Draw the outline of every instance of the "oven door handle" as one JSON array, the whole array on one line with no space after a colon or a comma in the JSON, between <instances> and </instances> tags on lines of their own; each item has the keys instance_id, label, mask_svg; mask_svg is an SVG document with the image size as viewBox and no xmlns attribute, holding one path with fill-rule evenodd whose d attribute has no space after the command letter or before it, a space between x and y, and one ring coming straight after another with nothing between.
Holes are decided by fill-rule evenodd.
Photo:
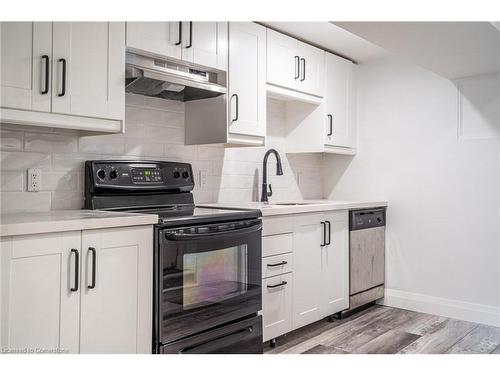
<instances>
[{"instance_id":1,"label":"oven door handle","mask_svg":"<svg viewBox=\"0 0 500 375\"><path fill-rule=\"evenodd\" d=\"M232 229L224 231L217 231L205 233L181 233L166 231L162 233L160 242L163 243L164 240L171 241L188 241L200 239L204 239L211 238L216 236L235 235L244 235L256 232L262 230L262 222L251 226L238 229Z\"/></svg>"},{"instance_id":2,"label":"oven door handle","mask_svg":"<svg viewBox=\"0 0 500 375\"><path fill-rule=\"evenodd\" d=\"M253 333L253 329L252 325L247 327L216 338L207 342L185 348L179 350L179 354L210 353L214 348L218 348L221 341L226 345L233 343L238 342L245 337Z\"/></svg>"}]
</instances>

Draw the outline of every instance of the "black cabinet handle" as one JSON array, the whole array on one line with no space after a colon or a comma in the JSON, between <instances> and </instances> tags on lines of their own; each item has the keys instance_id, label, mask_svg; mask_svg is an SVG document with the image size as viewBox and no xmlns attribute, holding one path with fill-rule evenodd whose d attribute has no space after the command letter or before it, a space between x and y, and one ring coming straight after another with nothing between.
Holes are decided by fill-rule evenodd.
<instances>
[{"instance_id":1,"label":"black cabinet handle","mask_svg":"<svg viewBox=\"0 0 500 375\"><path fill-rule=\"evenodd\" d=\"M331 222L329 221L325 221L325 223L328 224L328 242L325 241L325 245L330 245L331 243ZM325 226L325 238L326 236L326 225Z\"/></svg>"},{"instance_id":2,"label":"black cabinet handle","mask_svg":"<svg viewBox=\"0 0 500 375\"><path fill-rule=\"evenodd\" d=\"M62 89L61 93L58 94L59 97L61 97L65 95L66 87L66 59L62 58L61 58L57 61L62 62Z\"/></svg>"},{"instance_id":3,"label":"black cabinet handle","mask_svg":"<svg viewBox=\"0 0 500 375\"><path fill-rule=\"evenodd\" d=\"M278 263L272 264L267 264L267 267L275 267L285 265L289 262L286 261L283 261Z\"/></svg>"},{"instance_id":4,"label":"black cabinet handle","mask_svg":"<svg viewBox=\"0 0 500 375\"><path fill-rule=\"evenodd\" d=\"M302 61L302 79L301 77L300 81L304 81L306 78L306 62L305 58L301 58L300 60Z\"/></svg>"},{"instance_id":5,"label":"black cabinet handle","mask_svg":"<svg viewBox=\"0 0 500 375\"><path fill-rule=\"evenodd\" d=\"M294 55L295 63L295 75L294 79L298 79L300 76L300 57L296 55L295 57Z\"/></svg>"},{"instance_id":6,"label":"black cabinet handle","mask_svg":"<svg viewBox=\"0 0 500 375\"><path fill-rule=\"evenodd\" d=\"M323 247L326 245L326 223L323 221L321 222L323 233L322 244L321 242L320 246Z\"/></svg>"},{"instance_id":7,"label":"black cabinet handle","mask_svg":"<svg viewBox=\"0 0 500 375\"><path fill-rule=\"evenodd\" d=\"M96 282L96 252L95 248L91 247L88 248L88 249L91 253L92 251L92 270L91 283L92 284L88 285L88 289L92 289L95 288Z\"/></svg>"},{"instance_id":8,"label":"black cabinet handle","mask_svg":"<svg viewBox=\"0 0 500 375\"><path fill-rule=\"evenodd\" d=\"M331 136L333 133L333 116L330 114L327 115L329 119L329 133L326 135Z\"/></svg>"},{"instance_id":9,"label":"black cabinet handle","mask_svg":"<svg viewBox=\"0 0 500 375\"><path fill-rule=\"evenodd\" d=\"M235 118L230 121L233 122L238 121L239 115L239 96L236 94L234 94L230 97L232 98L234 97L236 102L235 105Z\"/></svg>"},{"instance_id":10,"label":"black cabinet handle","mask_svg":"<svg viewBox=\"0 0 500 375\"><path fill-rule=\"evenodd\" d=\"M75 255L75 270L74 285L75 286L70 288L70 291L74 292L78 291L79 279L79 253L77 249L71 249L71 253L74 253Z\"/></svg>"},{"instance_id":11,"label":"black cabinet handle","mask_svg":"<svg viewBox=\"0 0 500 375\"><path fill-rule=\"evenodd\" d=\"M50 77L49 70L49 66L50 64L48 55L43 55L42 58L43 61L44 59L45 69L45 73L44 88L41 92L42 95L47 94L49 91L49 75Z\"/></svg>"},{"instance_id":12,"label":"black cabinet handle","mask_svg":"<svg viewBox=\"0 0 500 375\"><path fill-rule=\"evenodd\" d=\"M193 23L191 20L189 23L189 44L185 47L187 48L191 48L192 46L192 41L193 27Z\"/></svg>"},{"instance_id":13,"label":"black cabinet handle","mask_svg":"<svg viewBox=\"0 0 500 375\"><path fill-rule=\"evenodd\" d=\"M267 288L271 288L269 289L280 287L288 284L287 283L286 281L282 281L281 283L273 285L267 285Z\"/></svg>"},{"instance_id":14,"label":"black cabinet handle","mask_svg":"<svg viewBox=\"0 0 500 375\"><path fill-rule=\"evenodd\" d=\"M180 45L182 42L182 22L180 21L177 23L179 24L178 27L178 41L174 44L176 45Z\"/></svg>"}]
</instances>

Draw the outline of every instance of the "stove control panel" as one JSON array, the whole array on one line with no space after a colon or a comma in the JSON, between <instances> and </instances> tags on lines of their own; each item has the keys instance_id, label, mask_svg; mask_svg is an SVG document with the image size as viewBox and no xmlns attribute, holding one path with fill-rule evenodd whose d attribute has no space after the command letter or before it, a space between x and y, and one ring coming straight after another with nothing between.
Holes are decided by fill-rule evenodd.
<instances>
[{"instance_id":1,"label":"stove control panel","mask_svg":"<svg viewBox=\"0 0 500 375\"><path fill-rule=\"evenodd\" d=\"M191 164L186 163L155 161L87 161L85 164L85 174L86 188L130 189L134 190L138 189L147 190L174 190L189 191L194 188L194 182Z\"/></svg>"}]
</instances>

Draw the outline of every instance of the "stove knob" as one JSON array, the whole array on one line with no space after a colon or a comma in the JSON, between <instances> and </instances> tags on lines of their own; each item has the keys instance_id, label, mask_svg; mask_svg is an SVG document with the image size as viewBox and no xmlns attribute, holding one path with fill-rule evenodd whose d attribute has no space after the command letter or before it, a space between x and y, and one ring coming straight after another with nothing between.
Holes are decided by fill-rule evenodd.
<instances>
[{"instance_id":1,"label":"stove knob","mask_svg":"<svg viewBox=\"0 0 500 375\"><path fill-rule=\"evenodd\" d=\"M186 171L185 171L182 173L182 177L185 179L187 179L189 177L189 173Z\"/></svg>"},{"instance_id":2,"label":"stove knob","mask_svg":"<svg viewBox=\"0 0 500 375\"><path fill-rule=\"evenodd\" d=\"M118 174L116 170L111 170L109 174L111 179L116 179L118 176Z\"/></svg>"},{"instance_id":3,"label":"stove knob","mask_svg":"<svg viewBox=\"0 0 500 375\"><path fill-rule=\"evenodd\" d=\"M97 177L98 175L99 179L104 180L106 176L106 172L104 170L100 169L97 172Z\"/></svg>"},{"instance_id":4,"label":"stove knob","mask_svg":"<svg viewBox=\"0 0 500 375\"><path fill-rule=\"evenodd\" d=\"M174 178L177 179L180 177L180 173L179 171L175 171L173 174Z\"/></svg>"}]
</instances>

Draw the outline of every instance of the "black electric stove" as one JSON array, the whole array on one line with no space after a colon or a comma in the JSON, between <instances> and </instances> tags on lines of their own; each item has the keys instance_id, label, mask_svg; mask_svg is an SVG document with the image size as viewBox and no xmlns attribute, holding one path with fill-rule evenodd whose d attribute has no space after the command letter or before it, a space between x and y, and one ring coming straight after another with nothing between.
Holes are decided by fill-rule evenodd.
<instances>
[{"instance_id":1,"label":"black electric stove","mask_svg":"<svg viewBox=\"0 0 500 375\"><path fill-rule=\"evenodd\" d=\"M154 230L153 331L152 353L262 353L262 319L257 313L261 308L261 238L262 226L260 210L240 210L204 208L195 206L193 197L194 179L191 165L186 163L155 161L120 161L99 160L85 162L85 209L109 210L158 214L159 220Z\"/></svg>"}]
</instances>

